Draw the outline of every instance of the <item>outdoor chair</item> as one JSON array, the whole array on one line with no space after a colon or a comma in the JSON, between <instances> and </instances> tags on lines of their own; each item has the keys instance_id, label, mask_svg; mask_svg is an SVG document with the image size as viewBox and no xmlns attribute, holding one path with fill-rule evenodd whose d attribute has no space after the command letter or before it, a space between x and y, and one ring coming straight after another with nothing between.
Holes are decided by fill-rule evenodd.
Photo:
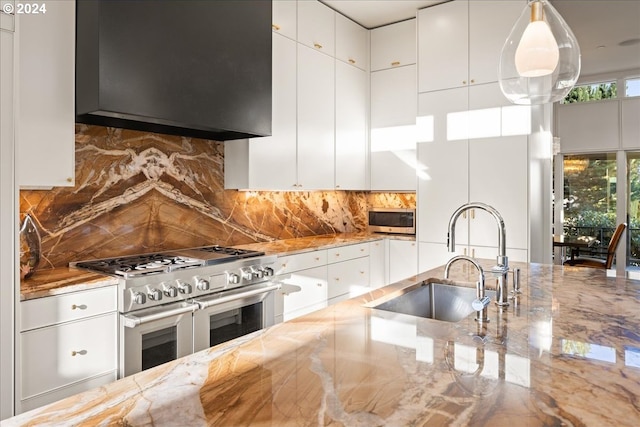
<instances>
[{"instance_id":1,"label":"outdoor chair","mask_svg":"<svg viewBox=\"0 0 640 427\"><path fill-rule=\"evenodd\" d=\"M616 251L622 235L627 227L627 223L621 223L616 228L607 248L606 259L602 259L587 257L577 257L571 260L565 261L563 265L567 265L581 267L587 267L603 269L610 269L613 263Z\"/></svg>"}]
</instances>

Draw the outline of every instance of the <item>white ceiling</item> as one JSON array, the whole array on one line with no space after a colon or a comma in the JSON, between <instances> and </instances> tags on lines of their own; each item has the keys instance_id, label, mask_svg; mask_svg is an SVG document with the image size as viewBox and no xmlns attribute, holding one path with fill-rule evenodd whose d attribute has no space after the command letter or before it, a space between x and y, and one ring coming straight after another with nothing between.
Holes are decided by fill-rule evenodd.
<instances>
[{"instance_id":1,"label":"white ceiling","mask_svg":"<svg viewBox=\"0 0 640 427\"><path fill-rule=\"evenodd\" d=\"M582 62L581 76L586 76L623 70L640 69L640 0L551 0L552 4L563 17L575 35L581 48ZM322 2L369 29L415 17L418 9L444 2L442 0L426 0L420 1L398 0L321 0ZM527 0L522 0L523 10ZM636 39L635 43L627 42Z\"/></svg>"}]
</instances>

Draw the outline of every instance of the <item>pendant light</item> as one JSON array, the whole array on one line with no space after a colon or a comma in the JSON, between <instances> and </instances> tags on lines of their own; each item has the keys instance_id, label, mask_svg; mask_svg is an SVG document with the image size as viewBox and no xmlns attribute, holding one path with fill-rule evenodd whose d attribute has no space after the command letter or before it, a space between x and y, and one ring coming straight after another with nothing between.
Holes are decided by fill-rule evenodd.
<instances>
[{"instance_id":1,"label":"pendant light","mask_svg":"<svg viewBox=\"0 0 640 427\"><path fill-rule=\"evenodd\" d=\"M570 28L548 0L529 0L519 19L514 26L502 49L498 71L499 84L505 97L514 104L527 105L535 105L555 102L564 98L576 83L580 72L580 51L578 43Z\"/></svg>"}]
</instances>

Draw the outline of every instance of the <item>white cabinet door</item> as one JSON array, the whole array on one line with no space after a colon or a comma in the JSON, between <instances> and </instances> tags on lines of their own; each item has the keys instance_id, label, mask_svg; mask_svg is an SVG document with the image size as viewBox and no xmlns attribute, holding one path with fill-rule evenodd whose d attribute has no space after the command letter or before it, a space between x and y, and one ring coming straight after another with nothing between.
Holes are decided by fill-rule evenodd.
<instances>
[{"instance_id":1,"label":"white cabinet door","mask_svg":"<svg viewBox=\"0 0 640 427\"><path fill-rule=\"evenodd\" d=\"M385 246L385 240L380 240L369 243L369 275L370 283L369 285L373 290L384 286L388 284L388 281L386 277L386 265L388 264Z\"/></svg>"},{"instance_id":2,"label":"white cabinet door","mask_svg":"<svg viewBox=\"0 0 640 427\"><path fill-rule=\"evenodd\" d=\"M418 10L418 39L419 91L424 92L467 85L469 64L468 51L469 36L468 25L468 2L464 0L457 0Z\"/></svg>"},{"instance_id":3,"label":"white cabinet door","mask_svg":"<svg viewBox=\"0 0 640 427\"><path fill-rule=\"evenodd\" d=\"M369 256L336 263L328 264L328 296L332 303L338 302L339 300L351 298L360 295L369 291Z\"/></svg>"},{"instance_id":4,"label":"white cabinet door","mask_svg":"<svg viewBox=\"0 0 640 427\"><path fill-rule=\"evenodd\" d=\"M117 317L116 312L91 318L38 329L21 333L21 398L27 398L82 380L88 379L94 376L115 370L117 366Z\"/></svg>"},{"instance_id":5,"label":"white cabinet door","mask_svg":"<svg viewBox=\"0 0 640 427\"><path fill-rule=\"evenodd\" d=\"M504 221L506 230L506 243L509 248L527 249L528 245L528 151L526 135L505 137L479 139L469 141L469 200L483 202L495 208L501 215ZM498 229L495 219L487 212L476 210L471 215L469 237L471 245L498 247Z\"/></svg>"},{"instance_id":6,"label":"white cabinet door","mask_svg":"<svg viewBox=\"0 0 640 427\"><path fill-rule=\"evenodd\" d=\"M302 45L298 44L298 148L298 185L301 190L323 189L334 188L334 159L335 95L334 90L335 86L334 59L329 56Z\"/></svg>"},{"instance_id":7,"label":"white cabinet door","mask_svg":"<svg viewBox=\"0 0 640 427\"><path fill-rule=\"evenodd\" d=\"M363 27L340 14L336 12L336 55L336 59L352 65L366 71L369 69L368 31Z\"/></svg>"},{"instance_id":8,"label":"white cabinet door","mask_svg":"<svg viewBox=\"0 0 640 427\"><path fill-rule=\"evenodd\" d=\"M18 60L16 86L17 105L16 120L17 182L22 187L74 186L75 176L75 1L57 1L46 4L46 14L16 14L17 54Z\"/></svg>"},{"instance_id":9,"label":"white cabinet door","mask_svg":"<svg viewBox=\"0 0 640 427\"><path fill-rule=\"evenodd\" d=\"M390 283L393 283L415 275L418 273L418 250L417 243L413 241L396 240L392 239L389 242L389 263L390 267L389 278Z\"/></svg>"},{"instance_id":10,"label":"white cabinet door","mask_svg":"<svg viewBox=\"0 0 640 427\"><path fill-rule=\"evenodd\" d=\"M466 245L457 245L455 253L449 252L446 243L441 243L419 242L419 259L418 264L419 272L422 272L445 265L453 256L466 254L464 253L469 250Z\"/></svg>"},{"instance_id":11,"label":"white cabinet door","mask_svg":"<svg viewBox=\"0 0 640 427\"><path fill-rule=\"evenodd\" d=\"M371 39L371 71L381 70L401 66L416 64L416 19L411 19L405 21L373 29L370 33Z\"/></svg>"},{"instance_id":12,"label":"white cabinet door","mask_svg":"<svg viewBox=\"0 0 640 427\"><path fill-rule=\"evenodd\" d=\"M335 109L335 188L342 190L362 190L367 189L367 88L367 73L361 69L351 66L340 61L335 62L335 94L336 98Z\"/></svg>"},{"instance_id":13,"label":"white cabinet door","mask_svg":"<svg viewBox=\"0 0 640 427\"><path fill-rule=\"evenodd\" d=\"M287 277L281 280L286 285L292 285L300 288L300 291L291 291L284 287L283 304L283 320L287 321L327 306L328 297L327 274L327 265L294 272Z\"/></svg>"},{"instance_id":14,"label":"white cabinet door","mask_svg":"<svg viewBox=\"0 0 640 427\"><path fill-rule=\"evenodd\" d=\"M498 81L498 66L503 45L508 37L514 24L518 20L526 5L522 0L484 0L480 1L469 1L469 84L479 84Z\"/></svg>"},{"instance_id":15,"label":"white cabinet door","mask_svg":"<svg viewBox=\"0 0 640 427\"><path fill-rule=\"evenodd\" d=\"M371 133L370 140L371 190L408 191L416 191L416 127L417 101L415 65L408 66L379 71L371 73Z\"/></svg>"},{"instance_id":16,"label":"white cabinet door","mask_svg":"<svg viewBox=\"0 0 640 427\"><path fill-rule=\"evenodd\" d=\"M335 55L335 13L332 9L317 1L303 0L305 1L298 1L298 30L297 41L311 48L325 53L331 56Z\"/></svg>"},{"instance_id":17,"label":"white cabinet door","mask_svg":"<svg viewBox=\"0 0 640 427\"><path fill-rule=\"evenodd\" d=\"M272 30L293 40L296 40L297 32L297 0L273 0L272 5Z\"/></svg>"},{"instance_id":18,"label":"white cabinet door","mask_svg":"<svg viewBox=\"0 0 640 427\"><path fill-rule=\"evenodd\" d=\"M419 118L431 123L419 139L424 142L418 143L418 159L420 164L425 166L428 178L419 180L418 201L418 238L420 242L446 243L448 223L451 216L456 209L469 201L468 188L469 177L468 162L468 141L465 139L453 140L463 124L456 123L456 116L450 115L466 111L468 103L468 88L459 88L419 94ZM467 245L468 239L467 216L457 218L456 227L456 243Z\"/></svg>"},{"instance_id":19,"label":"white cabinet door","mask_svg":"<svg viewBox=\"0 0 640 427\"><path fill-rule=\"evenodd\" d=\"M273 64L272 83L273 87L272 110L272 136L250 139L249 146L249 188L269 190L292 190L297 181L296 154L297 150L296 133L296 111L297 107L296 86L296 42L280 35L273 33Z\"/></svg>"}]
</instances>

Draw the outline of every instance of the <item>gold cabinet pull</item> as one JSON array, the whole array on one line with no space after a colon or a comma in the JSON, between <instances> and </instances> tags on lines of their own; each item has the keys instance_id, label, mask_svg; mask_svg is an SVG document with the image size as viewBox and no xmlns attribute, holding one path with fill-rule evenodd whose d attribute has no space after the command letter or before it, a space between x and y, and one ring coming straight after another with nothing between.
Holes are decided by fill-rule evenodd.
<instances>
[{"instance_id":1,"label":"gold cabinet pull","mask_svg":"<svg viewBox=\"0 0 640 427\"><path fill-rule=\"evenodd\" d=\"M73 351L71 352L71 356L74 357L77 355L86 355L87 353L87 351L85 350L82 350L78 351Z\"/></svg>"},{"instance_id":2,"label":"gold cabinet pull","mask_svg":"<svg viewBox=\"0 0 640 427\"><path fill-rule=\"evenodd\" d=\"M400 65L400 62L398 61L393 61L395 62L391 62L391 66L396 66Z\"/></svg>"},{"instance_id":3,"label":"gold cabinet pull","mask_svg":"<svg viewBox=\"0 0 640 427\"><path fill-rule=\"evenodd\" d=\"M357 63L355 62L357 61L351 58L348 59L349 63L353 64Z\"/></svg>"},{"instance_id":4,"label":"gold cabinet pull","mask_svg":"<svg viewBox=\"0 0 640 427\"><path fill-rule=\"evenodd\" d=\"M322 283L318 282L317 285L317 287L321 287L324 285Z\"/></svg>"},{"instance_id":5,"label":"gold cabinet pull","mask_svg":"<svg viewBox=\"0 0 640 427\"><path fill-rule=\"evenodd\" d=\"M280 26L276 24L272 24L272 29L277 30L275 31L279 31L281 28Z\"/></svg>"},{"instance_id":6,"label":"gold cabinet pull","mask_svg":"<svg viewBox=\"0 0 640 427\"><path fill-rule=\"evenodd\" d=\"M475 209L471 209L471 219L475 219Z\"/></svg>"},{"instance_id":7,"label":"gold cabinet pull","mask_svg":"<svg viewBox=\"0 0 640 427\"><path fill-rule=\"evenodd\" d=\"M73 304L71 307L72 310L81 309L79 310L84 310L88 307L87 306L83 304L79 305Z\"/></svg>"},{"instance_id":8,"label":"gold cabinet pull","mask_svg":"<svg viewBox=\"0 0 640 427\"><path fill-rule=\"evenodd\" d=\"M66 181L70 183L74 182L73 181L73 178L69 177L67 177Z\"/></svg>"},{"instance_id":9,"label":"gold cabinet pull","mask_svg":"<svg viewBox=\"0 0 640 427\"><path fill-rule=\"evenodd\" d=\"M318 49L322 49L323 47L322 45L318 43L314 43L314 47Z\"/></svg>"},{"instance_id":10,"label":"gold cabinet pull","mask_svg":"<svg viewBox=\"0 0 640 427\"><path fill-rule=\"evenodd\" d=\"M476 80L472 79L471 78L470 83L474 84L472 83L475 83L475 81Z\"/></svg>"},{"instance_id":11,"label":"gold cabinet pull","mask_svg":"<svg viewBox=\"0 0 640 427\"><path fill-rule=\"evenodd\" d=\"M464 80L463 79L462 84L467 84L467 82L468 81Z\"/></svg>"}]
</instances>

